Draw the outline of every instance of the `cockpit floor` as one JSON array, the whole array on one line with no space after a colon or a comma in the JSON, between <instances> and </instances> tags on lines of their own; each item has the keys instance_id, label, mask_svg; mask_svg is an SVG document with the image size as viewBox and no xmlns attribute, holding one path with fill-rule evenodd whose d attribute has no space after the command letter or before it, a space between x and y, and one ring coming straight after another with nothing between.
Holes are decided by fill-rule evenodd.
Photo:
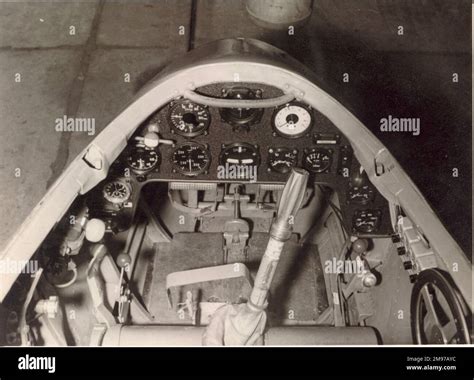
<instances>
[{"instance_id":1,"label":"cockpit floor","mask_svg":"<svg viewBox=\"0 0 474 380\"><path fill-rule=\"evenodd\" d=\"M328 303L322 266L316 245L310 244L299 245L295 238L286 243L271 289L268 312L269 321L270 325L314 324L320 314L328 307ZM177 311L169 308L166 289L166 276L173 272L219 265L223 265L223 236L219 233L177 233L171 243L159 243L155 245L156 249L153 276L148 308L158 324L182 324L186 321L179 317ZM254 233L249 240L248 259L245 263L254 279L268 240L268 233Z\"/></svg>"}]
</instances>

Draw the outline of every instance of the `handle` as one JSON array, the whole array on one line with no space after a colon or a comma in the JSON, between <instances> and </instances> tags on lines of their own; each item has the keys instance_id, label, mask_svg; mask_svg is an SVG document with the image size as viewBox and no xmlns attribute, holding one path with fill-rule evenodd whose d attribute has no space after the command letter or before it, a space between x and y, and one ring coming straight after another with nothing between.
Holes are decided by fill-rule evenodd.
<instances>
[{"instance_id":1,"label":"handle","mask_svg":"<svg viewBox=\"0 0 474 380\"><path fill-rule=\"evenodd\" d=\"M267 108L277 107L288 103L295 99L295 96L291 94L285 94L276 98L264 99L236 99L214 98L196 93L195 91L189 90L184 92L184 97L196 103L208 106L222 108L244 108L248 109Z\"/></svg>"}]
</instances>

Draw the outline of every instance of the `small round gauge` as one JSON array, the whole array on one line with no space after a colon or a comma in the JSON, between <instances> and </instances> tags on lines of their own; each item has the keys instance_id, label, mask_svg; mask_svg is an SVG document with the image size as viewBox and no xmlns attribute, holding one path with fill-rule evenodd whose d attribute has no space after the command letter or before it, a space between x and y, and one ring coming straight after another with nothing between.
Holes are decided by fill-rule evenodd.
<instances>
[{"instance_id":1,"label":"small round gauge","mask_svg":"<svg viewBox=\"0 0 474 380\"><path fill-rule=\"evenodd\" d=\"M187 100L182 100L172 104L170 110L169 117L172 132L173 132L185 137L194 137L206 133L210 125L211 117L209 110L205 107Z\"/></svg>"},{"instance_id":2,"label":"small round gauge","mask_svg":"<svg viewBox=\"0 0 474 380\"><path fill-rule=\"evenodd\" d=\"M348 193L348 201L351 203L361 204L365 204L370 202L374 199L375 193L373 187L368 184L364 184L366 185L354 186L350 187Z\"/></svg>"},{"instance_id":3,"label":"small round gauge","mask_svg":"<svg viewBox=\"0 0 474 380\"><path fill-rule=\"evenodd\" d=\"M292 167L296 166L297 162L298 151L296 149L292 149L285 147L281 147L277 148L270 148L268 152L269 156L268 161L269 170L279 173L284 174L289 172Z\"/></svg>"},{"instance_id":4,"label":"small round gauge","mask_svg":"<svg viewBox=\"0 0 474 380\"><path fill-rule=\"evenodd\" d=\"M234 144L224 145L220 155L220 161L221 165L248 166L258 166L260 162L260 156L258 146L247 143L232 143Z\"/></svg>"},{"instance_id":5,"label":"small round gauge","mask_svg":"<svg viewBox=\"0 0 474 380\"><path fill-rule=\"evenodd\" d=\"M332 152L330 149L318 148L314 148L307 150L305 150L305 154L303 160L303 164L304 168L314 173L321 173L326 171L330 169L332 161Z\"/></svg>"},{"instance_id":6,"label":"small round gauge","mask_svg":"<svg viewBox=\"0 0 474 380\"><path fill-rule=\"evenodd\" d=\"M174 150L171 157L174 172L178 172L187 176L196 176L206 172L210 164L211 160L210 153L205 145L194 142L186 142L177 146Z\"/></svg>"},{"instance_id":7,"label":"small round gauge","mask_svg":"<svg viewBox=\"0 0 474 380\"><path fill-rule=\"evenodd\" d=\"M293 102L278 108L274 113L272 119L272 125L275 132L281 136L287 138L296 138L304 136L310 129L313 123L313 117L310 109L301 103Z\"/></svg>"},{"instance_id":8,"label":"small round gauge","mask_svg":"<svg viewBox=\"0 0 474 380\"><path fill-rule=\"evenodd\" d=\"M104 185L103 190L103 195L105 199L111 203L116 204L121 204L127 202L130 197L131 193L131 189L129 184L124 181L120 180L115 180L108 182Z\"/></svg>"},{"instance_id":9,"label":"small round gauge","mask_svg":"<svg viewBox=\"0 0 474 380\"><path fill-rule=\"evenodd\" d=\"M379 229L381 218L381 210L374 210L368 209L366 210L360 210L356 211L353 217L353 226L356 231L362 233L375 233Z\"/></svg>"},{"instance_id":10,"label":"small round gauge","mask_svg":"<svg viewBox=\"0 0 474 380\"><path fill-rule=\"evenodd\" d=\"M154 169L161 163L161 155L156 151L152 149L136 146L130 151L128 156L126 160L127 165L135 172L138 174L142 174Z\"/></svg>"}]
</instances>

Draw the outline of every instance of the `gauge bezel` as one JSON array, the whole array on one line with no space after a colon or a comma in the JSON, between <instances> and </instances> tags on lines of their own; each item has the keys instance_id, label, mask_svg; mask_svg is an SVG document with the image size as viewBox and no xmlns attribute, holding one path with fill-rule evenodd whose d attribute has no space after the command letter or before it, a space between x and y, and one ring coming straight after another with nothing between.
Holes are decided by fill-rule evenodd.
<instances>
[{"instance_id":1,"label":"gauge bezel","mask_svg":"<svg viewBox=\"0 0 474 380\"><path fill-rule=\"evenodd\" d=\"M232 114L232 108L220 108L219 113L222 121L235 129L238 128L246 128L247 130L252 126L258 124L261 120L264 113L264 108L257 108L247 109L251 114L244 118L238 118ZM225 88L222 89L223 98L228 99L260 99L262 95L262 90L259 89L255 90L246 87L236 86L237 87Z\"/></svg>"},{"instance_id":2,"label":"gauge bezel","mask_svg":"<svg viewBox=\"0 0 474 380\"><path fill-rule=\"evenodd\" d=\"M139 175L141 175L157 169L161 165L162 161L161 153L155 149L147 148L143 146L141 146L135 145L127 150L125 158L125 164L135 173ZM156 163L151 168L143 169L134 168L131 164L130 165L129 159L134 151L140 150L139 149L144 151L153 152L156 154L157 158Z\"/></svg>"},{"instance_id":3,"label":"gauge bezel","mask_svg":"<svg viewBox=\"0 0 474 380\"><path fill-rule=\"evenodd\" d=\"M305 148L302 159L302 164L304 168L314 174L320 174L330 172L331 168L332 168L334 151L333 150L329 148L318 147L315 147L306 149ZM321 170L316 170L313 168L308 167L306 160L308 156L312 153L317 151L322 151L328 155L329 157L329 161L328 166Z\"/></svg>"},{"instance_id":4,"label":"gauge bezel","mask_svg":"<svg viewBox=\"0 0 474 380\"><path fill-rule=\"evenodd\" d=\"M298 101L292 101L276 108L272 114L271 123L272 129L275 134L281 137L288 139L296 139L300 138L304 136L309 136L313 127L315 119L312 107L309 106L302 102ZM304 109L309 113L310 117L310 122L308 127L303 131L297 134L293 135L289 135L282 132L277 128L275 121L277 115L280 111L289 106L296 106L300 107Z\"/></svg>"},{"instance_id":5,"label":"gauge bezel","mask_svg":"<svg viewBox=\"0 0 474 380\"><path fill-rule=\"evenodd\" d=\"M256 159L253 165L259 167L259 166L261 162L261 156L259 148L259 146L255 144L251 144L246 142L236 142L228 144L223 144L221 148L221 151L219 157L219 164L224 166L227 162L223 161L225 157L224 158L225 152L226 152L230 149L235 148L233 147L244 146L250 148L256 152ZM248 164L239 164L237 165L247 166L251 166Z\"/></svg>"},{"instance_id":6,"label":"gauge bezel","mask_svg":"<svg viewBox=\"0 0 474 380\"><path fill-rule=\"evenodd\" d=\"M294 163L292 167L294 167L298 165L298 156L299 152L298 149L294 148L286 147L270 147L268 150L267 166L269 171L273 173L283 174L287 174L291 171L291 167L287 172L285 172L277 170L272 166L271 165L272 158L276 158L275 153L279 153L285 151L288 153L290 153L294 154Z\"/></svg>"},{"instance_id":7,"label":"gauge bezel","mask_svg":"<svg viewBox=\"0 0 474 380\"><path fill-rule=\"evenodd\" d=\"M170 127L170 131L174 134L187 138L191 138L196 137L202 135L207 135L212 119L211 113L208 106L193 102L187 99L180 99L174 101L170 103L167 118ZM183 104L190 104L201 107L202 109L206 111L208 119L203 128L195 132L184 132L178 128L176 126L172 119L172 115L175 108Z\"/></svg>"},{"instance_id":8,"label":"gauge bezel","mask_svg":"<svg viewBox=\"0 0 474 380\"><path fill-rule=\"evenodd\" d=\"M382 211L379 209L359 209L355 211L353 215L352 220L353 231L359 234L376 234L379 230L381 225L382 219ZM369 230L365 229L361 229L360 226L356 226L356 219L362 217L360 216L364 213L371 213L376 216L376 223L373 228Z\"/></svg>"},{"instance_id":9,"label":"gauge bezel","mask_svg":"<svg viewBox=\"0 0 474 380\"><path fill-rule=\"evenodd\" d=\"M193 141L184 141L174 147L171 153L170 157L170 161L172 168L173 172L181 174L188 177L195 177L199 175L207 173L212 161L212 156L208 145L200 143ZM206 165L198 171L193 172L185 171L175 163L174 157L177 150L184 146L197 146L205 152L207 159Z\"/></svg>"},{"instance_id":10,"label":"gauge bezel","mask_svg":"<svg viewBox=\"0 0 474 380\"><path fill-rule=\"evenodd\" d=\"M347 198L347 202L351 204L356 204L365 205L374 201L376 194L376 192L374 188L370 184L366 184L364 185L358 186L352 185L348 188L346 196ZM355 200L351 199L351 194L355 187L360 188L364 186L368 186L370 194L369 198L367 199Z\"/></svg>"},{"instance_id":11,"label":"gauge bezel","mask_svg":"<svg viewBox=\"0 0 474 380\"><path fill-rule=\"evenodd\" d=\"M113 179L109 181L108 181L103 185L102 190L102 194L105 200L106 200L112 204L117 205L123 204L127 202L131 197L132 193L132 188L130 184L126 181L122 179ZM123 200L118 200L113 198L113 197L106 193L106 187L113 183L118 183L124 186L125 189L127 189L128 193L125 199Z\"/></svg>"}]
</instances>

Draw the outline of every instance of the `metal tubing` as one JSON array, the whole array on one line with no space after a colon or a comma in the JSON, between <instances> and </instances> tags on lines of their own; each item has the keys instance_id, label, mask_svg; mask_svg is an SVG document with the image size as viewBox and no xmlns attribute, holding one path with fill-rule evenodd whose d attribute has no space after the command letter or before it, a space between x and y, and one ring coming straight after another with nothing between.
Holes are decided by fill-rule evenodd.
<instances>
[{"instance_id":1,"label":"metal tubing","mask_svg":"<svg viewBox=\"0 0 474 380\"><path fill-rule=\"evenodd\" d=\"M191 90L188 90L184 92L185 98L190 100L199 104L221 108L247 108L252 109L277 107L290 102L295 99L295 95L291 94L285 94L275 98L265 99L234 99L214 98L199 94Z\"/></svg>"},{"instance_id":2,"label":"metal tubing","mask_svg":"<svg viewBox=\"0 0 474 380\"><path fill-rule=\"evenodd\" d=\"M305 326L301 327L275 327L268 330L264 336L264 345L270 346L291 345L373 345L379 344L376 331L369 327L342 327ZM154 325L128 326L117 325L108 329L104 337L102 346L202 346L202 336L206 327L182 326L158 326Z\"/></svg>"}]
</instances>

